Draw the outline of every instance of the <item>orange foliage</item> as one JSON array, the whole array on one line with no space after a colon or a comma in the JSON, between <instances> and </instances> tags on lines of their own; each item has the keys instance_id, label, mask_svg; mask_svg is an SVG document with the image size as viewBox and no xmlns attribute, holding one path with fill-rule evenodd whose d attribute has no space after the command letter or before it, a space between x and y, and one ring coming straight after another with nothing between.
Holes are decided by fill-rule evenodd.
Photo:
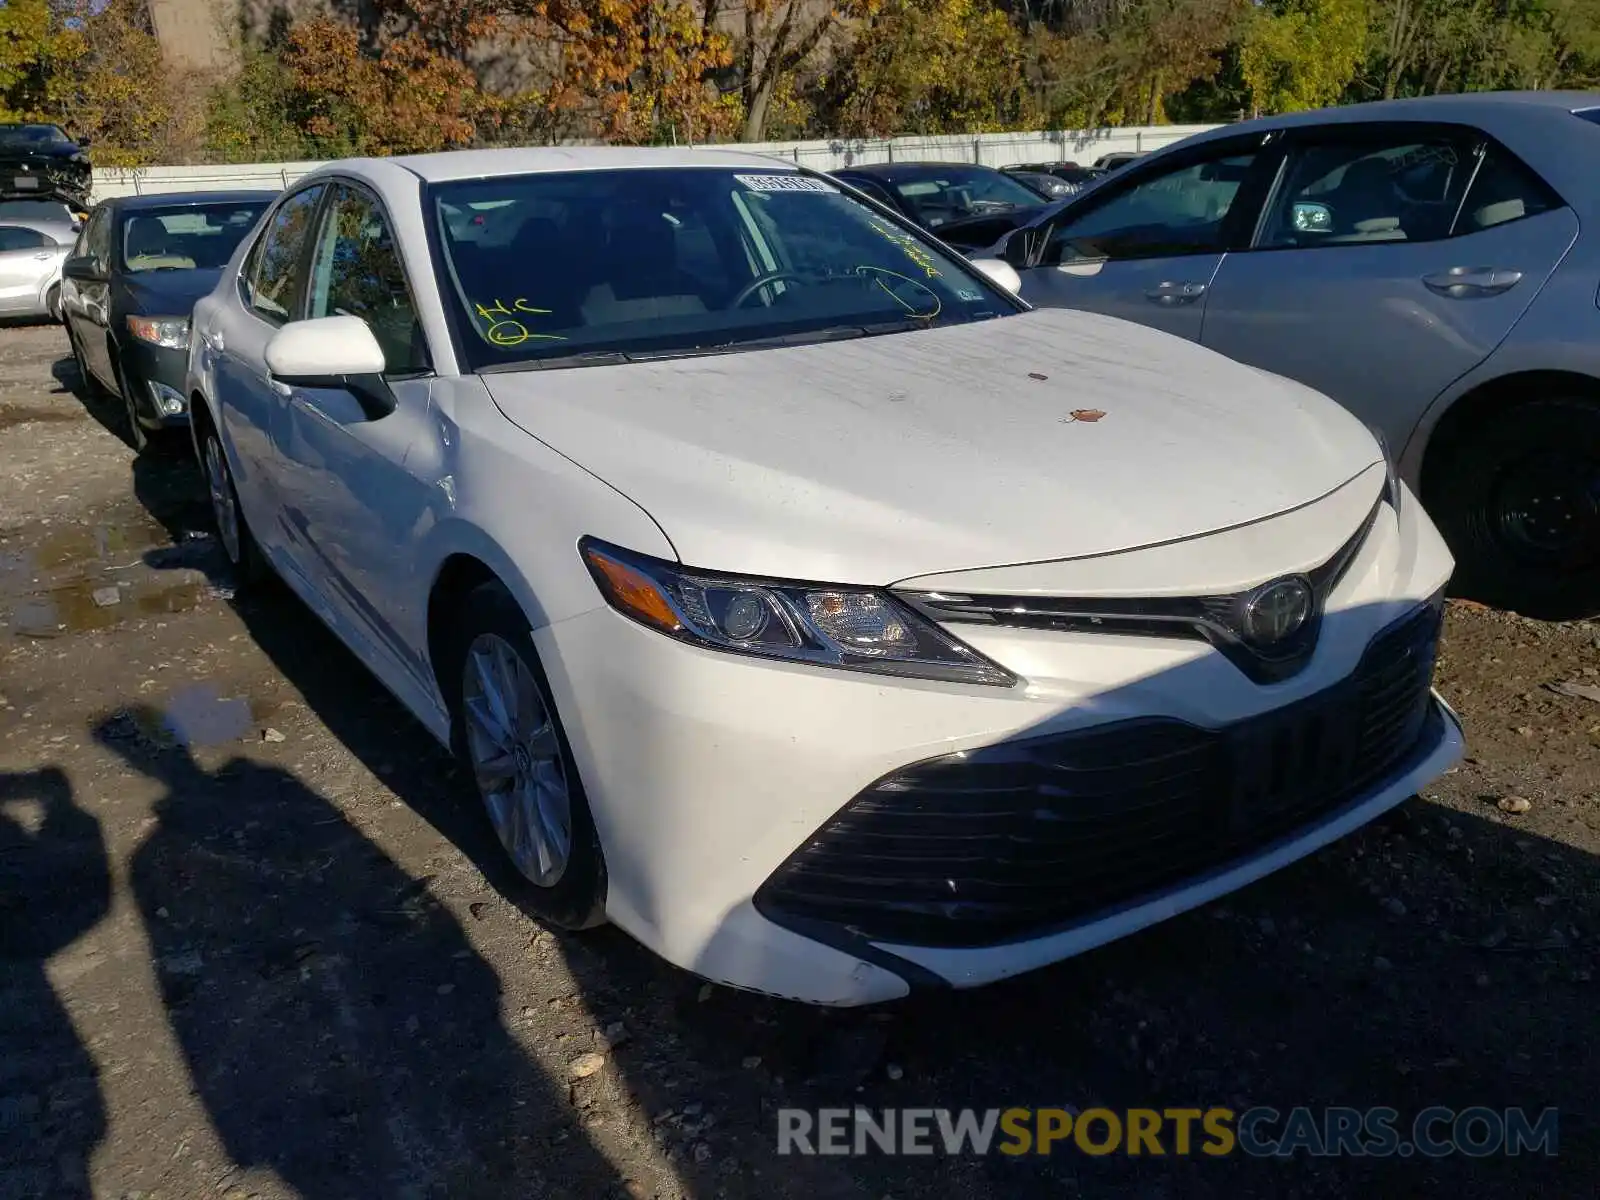
<instances>
[{"instance_id":1,"label":"orange foliage","mask_svg":"<svg viewBox=\"0 0 1600 1200\"><path fill-rule=\"evenodd\" d=\"M306 132L327 144L347 144L351 153L383 155L432 151L468 144L476 137L480 121L492 116L493 102L480 92L473 72L461 62L434 49L423 35L411 32L392 41L376 56L364 54L357 27L328 17L316 17L293 26L286 56L302 111L297 115Z\"/></svg>"}]
</instances>

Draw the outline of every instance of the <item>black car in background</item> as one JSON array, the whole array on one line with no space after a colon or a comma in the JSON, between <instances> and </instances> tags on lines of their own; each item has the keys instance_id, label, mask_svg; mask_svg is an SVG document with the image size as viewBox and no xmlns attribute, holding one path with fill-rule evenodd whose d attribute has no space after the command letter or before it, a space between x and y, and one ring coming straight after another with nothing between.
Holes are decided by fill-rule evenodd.
<instances>
[{"instance_id":1,"label":"black car in background","mask_svg":"<svg viewBox=\"0 0 1600 1200\"><path fill-rule=\"evenodd\" d=\"M959 251L975 250L991 246L1011 230L1028 222L1050 200L1008 174L989 167L973 164L924 162L862 165L835 170L830 175L897 211Z\"/></svg>"},{"instance_id":2,"label":"black car in background","mask_svg":"<svg viewBox=\"0 0 1600 1200\"><path fill-rule=\"evenodd\" d=\"M1015 164L1001 168L1005 173L1017 175L1040 174L1048 175L1080 189L1109 173L1104 168L1086 167L1071 161L1059 162Z\"/></svg>"},{"instance_id":3,"label":"black car in background","mask_svg":"<svg viewBox=\"0 0 1600 1200\"><path fill-rule=\"evenodd\" d=\"M0 200L27 199L59 199L78 212L87 211L92 184L92 170L86 150L88 138L73 139L60 127L52 124L0 123Z\"/></svg>"},{"instance_id":4,"label":"black car in background","mask_svg":"<svg viewBox=\"0 0 1600 1200\"><path fill-rule=\"evenodd\" d=\"M278 193L272 190L126 196L108 199L93 209L63 270L62 312L79 372L89 388L120 398L126 409L130 439L142 451L158 431L188 424L187 398L184 391L193 303L214 288L233 252Z\"/></svg>"}]
</instances>

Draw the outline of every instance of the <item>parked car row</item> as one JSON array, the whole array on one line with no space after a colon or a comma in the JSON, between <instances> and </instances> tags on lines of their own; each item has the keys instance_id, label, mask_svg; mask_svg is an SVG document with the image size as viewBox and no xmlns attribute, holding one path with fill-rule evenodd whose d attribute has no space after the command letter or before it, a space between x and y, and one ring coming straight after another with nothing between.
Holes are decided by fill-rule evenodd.
<instances>
[{"instance_id":1,"label":"parked car row","mask_svg":"<svg viewBox=\"0 0 1600 1200\"><path fill-rule=\"evenodd\" d=\"M140 418L186 421L224 549L246 587L277 575L458 758L534 912L569 929L611 920L675 964L733 986L826 1004L867 1004L922 987L975 987L1085 950L1233 890L1340 837L1421 789L1463 753L1460 724L1430 687L1452 554L1412 489L1419 481L1464 557L1532 529L1558 478L1571 520L1594 519L1595 477L1526 464L1594 461L1597 364L1588 361L1600 268L1576 233L1593 202L1579 175L1600 141L1587 98L1499 97L1440 111L1412 101L1228 128L1133 161L1053 204L1003 173L949 164L899 164L824 175L761 156L722 150L499 150L327 163L276 196L172 197L106 203L94 212L66 269L69 328L80 363ZM1571 575L1519 559L1503 583L1539 600L1597 597L1567 518L1540 516ZM1501 525L1481 531L1448 505L1531 481L1548 491L1503 502ZM953 248L977 228L992 240L980 258Z\"/></svg>"}]
</instances>

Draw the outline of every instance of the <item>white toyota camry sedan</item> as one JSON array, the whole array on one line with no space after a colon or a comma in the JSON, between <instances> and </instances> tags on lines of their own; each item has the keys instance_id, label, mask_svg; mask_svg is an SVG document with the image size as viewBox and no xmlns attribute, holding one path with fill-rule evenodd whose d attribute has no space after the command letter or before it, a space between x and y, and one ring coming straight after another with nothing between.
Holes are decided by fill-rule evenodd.
<instances>
[{"instance_id":1,"label":"white toyota camry sedan","mask_svg":"<svg viewBox=\"0 0 1600 1200\"><path fill-rule=\"evenodd\" d=\"M226 550L245 578L280 575L430 731L470 765L476 792L536 911L565 928L612 920L662 956L711 980L838 1006L893 999L916 987L972 987L1076 954L1235 889L1351 831L1415 792L1461 755L1459 724L1430 686L1450 555L1369 429L1324 396L1163 333L1091 313L1030 310L996 282L1005 267L961 261L893 215L783 162L729 151L499 150L329 164L287 189L194 313L189 375L194 436Z\"/></svg>"}]
</instances>

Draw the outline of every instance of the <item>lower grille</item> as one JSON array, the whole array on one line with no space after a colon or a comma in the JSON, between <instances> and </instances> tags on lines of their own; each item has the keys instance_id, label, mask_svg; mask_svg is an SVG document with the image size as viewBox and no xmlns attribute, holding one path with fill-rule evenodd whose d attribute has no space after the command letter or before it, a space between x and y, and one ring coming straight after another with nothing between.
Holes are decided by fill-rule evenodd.
<instances>
[{"instance_id":1,"label":"lower grille","mask_svg":"<svg viewBox=\"0 0 1600 1200\"><path fill-rule=\"evenodd\" d=\"M1304 701L1213 731L1172 719L1144 719L1015 741L917 763L882 779L849 802L761 887L754 902L770 919L826 922L871 940L946 947L980 946L1026 937L1120 905L1242 858L1354 800L1416 753L1426 731L1441 612L1431 604L1378 634L1350 678Z\"/></svg>"}]
</instances>

